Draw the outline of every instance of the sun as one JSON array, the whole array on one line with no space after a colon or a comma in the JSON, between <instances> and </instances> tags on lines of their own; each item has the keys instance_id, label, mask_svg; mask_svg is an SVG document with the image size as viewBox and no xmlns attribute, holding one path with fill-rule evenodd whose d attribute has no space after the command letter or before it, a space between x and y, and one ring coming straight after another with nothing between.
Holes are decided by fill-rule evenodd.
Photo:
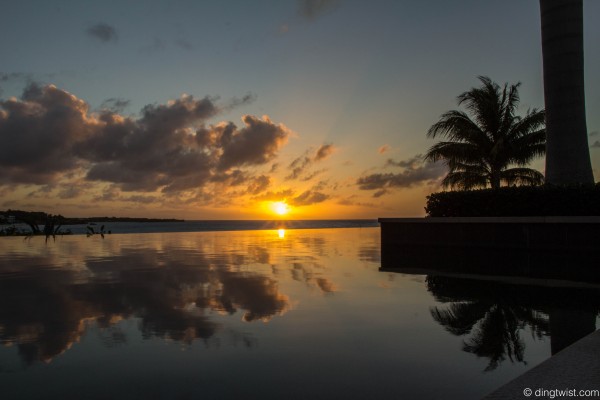
<instances>
[{"instance_id":1,"label":"sun","mask_svg":"<svg viewBox=\"0 0 600 400\"><path fill-rule=\"evenodd\" d=\"M277 214L282 216L288 214L290 210L288 204L283 201L281 201L273 203L273 208L275 212Z\"/></svg>"}]
</instances>

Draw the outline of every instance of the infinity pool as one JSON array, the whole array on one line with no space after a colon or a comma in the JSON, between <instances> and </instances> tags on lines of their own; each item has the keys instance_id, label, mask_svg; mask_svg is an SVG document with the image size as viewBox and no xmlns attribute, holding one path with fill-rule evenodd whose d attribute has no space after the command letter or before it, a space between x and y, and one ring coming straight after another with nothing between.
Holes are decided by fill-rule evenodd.
<instances>
[{"instance_id":1,"label":"infinity pool","mask_svg":"<svg viewBox=\"0 0 600 400\"><path fill-rule=\"evenodd\" d=\"M596 329L600 289L589 285L520 283L380 271L379 228L328 229L136 234L97 236L66 236L53 239L0 237L0 387L2 399L160 399L237 398L288 399L438 398L477 399L546 359L574 336Z\"/></svg>"}]
</instances>

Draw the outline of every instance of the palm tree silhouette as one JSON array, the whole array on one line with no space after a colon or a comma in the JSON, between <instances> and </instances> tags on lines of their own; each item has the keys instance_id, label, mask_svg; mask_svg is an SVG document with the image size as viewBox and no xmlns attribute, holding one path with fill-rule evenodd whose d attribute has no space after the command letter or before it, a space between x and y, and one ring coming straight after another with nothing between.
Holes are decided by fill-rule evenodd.
<instances>
[{"instance_id":1,"label":"palm tree silhouette","mask_svg":"<svg viewBox=\"0 0 600 400\"><path fill-rule=\"evenodd\" d=\"M486 187L499 188L502 182L509 185L517 184L534 185L543 183L543 175L538 171L524 167L536 157L545 155L545 111L536 109L528 110L524 117L514 115L519 103L518 87L520 83L511 85L505 84L503 88L482 75L479 79L483 85L479 88L474 88L458 96L458 105L464 105L468 112L452 110L443 114L438 122L429 129L427 136L433 138L439 135L449 139L431 146L424 158L429 161L444 161L449 168L449 172L442 182L445 187L455 187L466 190Z\"/></svg>"}]
</instances>

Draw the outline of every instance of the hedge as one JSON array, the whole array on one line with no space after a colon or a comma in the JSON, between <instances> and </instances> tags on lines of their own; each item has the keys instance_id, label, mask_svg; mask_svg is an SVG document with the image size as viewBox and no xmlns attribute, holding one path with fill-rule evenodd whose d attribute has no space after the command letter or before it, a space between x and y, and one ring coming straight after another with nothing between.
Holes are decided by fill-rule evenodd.
<instances>
[{"instance_id":1,"label":"hedge","mask_svg":"<svg viewBox=\"0 0 600 400\"><path fill-rule=\"evenodd\" d=\"M489 189L466 191L455 191L434 193L428 196L425 210L428 217L488 217L521 216L600 216L600 182L592 186L554 186L548 185L533 187L522 186L518 187L505 187L498 189Z\"/></svg>"}]
</instances>

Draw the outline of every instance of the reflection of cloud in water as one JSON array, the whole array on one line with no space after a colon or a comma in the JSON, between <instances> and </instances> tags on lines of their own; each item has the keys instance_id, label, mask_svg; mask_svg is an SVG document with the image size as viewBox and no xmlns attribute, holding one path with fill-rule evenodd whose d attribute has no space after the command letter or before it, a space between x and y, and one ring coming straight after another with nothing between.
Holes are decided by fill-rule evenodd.
<instances>
[{"instance_id":1,"label":"reflection of cloud in water","mask_svg":"<svg viewBox=\"0 0 600 400\"><path fill-rule=\"evenodd\" d=\"M309 287L314 288L318 288L323 294L338 292L338 287L332 281L325 277L319 272L315 272L314 269L325 269L322 265L315 263L311 263L312 267L300 262L294 262L290 271L292 278L296 281L304 283Z\"/></svg>"},{"instance_id":2,"label":"reflection of cloud in water","mask_svg":"<svg viewBox=\"0 0 600 400\"><path fill-rule=\"evenodd\" d=\"M26 365L42 360L48 362L67 350L89 332L95 332L99 341L107 347L126 346L130 341L131 327L137 327L143 338L159 338L188 344L198 340L208 346L219 345L223 340L230 345L254 346L256 340L250 334L235 327L240 322L270 321L292 309L292 300L280 290L280 282L300 282L308 288L324 294L332 294L340 289L331 279L330 259L339 254L355 254L355 248L344 242L332 247L330 236L289 230L282 241L275 232L226 233L114 235L106 239L78 237L61 237L47 245L42 241L5 238L0 242L0 343L16 346ZM127 324L125 320L136 321L134 325Z\"/></svg>"},{"instance_id":3,"label":"reflection of cloud in water","mask_svg":"<svg viewBox=\"0 0 600 400\"><path fill-rule=\"evenodd\" d=\"M325 293L333 293L337 291L337 288L335 284L329 280L325 278L316 278L316 281L319 288Z\"/></svg>"},{"instance_id":4,"label":"reflection of cloud in water","mask_svg":"<svg viewBox=\"0 0 600 400\"><path fill-rule=\"evenodd\" d=\"M89 325L94 324L99 327L102 340L108 347L126 343L127 339L116 322L132 317L140 318L139 327L144 338L157 337L190 343L197 339L207 340L215 335L220 328L207 313L213 311L231 313L243 312L242 320L249 322L257 320L267 321L289 309L290 302L287 296L279 292L277 280L255 272L244 271L240 266L252 263L269 263L270 255L265 247L253 246L239 249L242 254L232 253L209 256L201 251L178 248L164 243L158 248L135 246L99 251L86 252L89 243L80 244L84 248L70 248L84 262L76 268L62 268L51 248L46 255L43 250L36 249L37 253L27 257L6 255L0 259L0 305L0 342L7 344L17 344L19 353L28 365L38 360L48 361L67 350L84 335ZM236 341L250 345L252 340L238 337ZM77 247L77 239L69 245ZM105 241L93 245L104 246Z\"/></svg>"},{"instance_id":5,"label":"reflection of cloud in water","mask_svg":"<svg viewBox=\"0 0 600 400\"><path fill-rule=\"evenodd\" d=\"M219 295L216 299L221 309L227 311L230 315L236 312L238 307L245 310L243 317L243 321L252 321L257 320L268 321L276 314L280 314L287 310L289 306L289 298L278 292L277 282L270 278L253 274L244 274L225 272L219 277L223 287Z\"/></svg>"},{"instance_id":6,"label":"reflection of cloud in water","mask_svg":"<svg viewBox=\"0 0 600 400\"><path fill-rule=\"evenodd\" d=\"M327 241L321 237L307 236L297 238L298 243L304 245L308 250L310 254L314 254L321 257L326 255Z\"/></svg>"},{"instance_id":7,"label":"reflection of cloud in water","mask_svg":"<svg viewBox=\"0 0 600 400\"><path fill-rule=\"evenodd\" d=\"M364 245L358 248L358 258L362 261L377 263L381 263L381 254L380 247L376 245Z\"/></svg>"}]
</instances>

